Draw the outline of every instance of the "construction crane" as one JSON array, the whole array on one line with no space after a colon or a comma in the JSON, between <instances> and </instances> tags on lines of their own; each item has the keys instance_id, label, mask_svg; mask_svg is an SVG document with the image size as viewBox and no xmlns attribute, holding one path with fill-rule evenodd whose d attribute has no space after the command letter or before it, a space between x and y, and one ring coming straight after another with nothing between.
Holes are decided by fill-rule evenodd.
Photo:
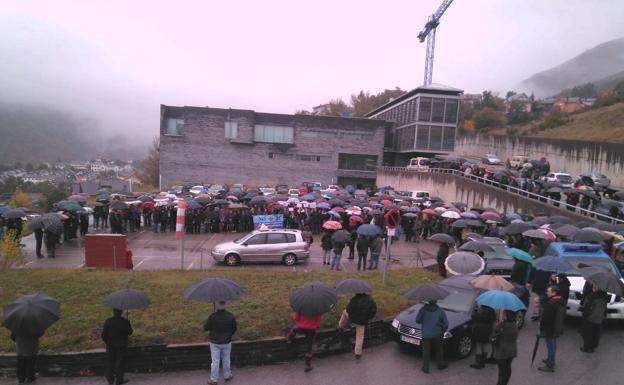
<instances>
[{"instance_id":1,"label":"construction crane","mask_svg":"<svg viewBox=\"0 0 624 385\"><path fill-rule=\"evenodd\" d=\"M426 56L424 78L424 85L428 85L432 83L432 78L434 58L435 41L436 29L440 22L440 19L444 13L453 1L454 0L444 0L437 10L429 18L422 31L417 35L421 43L427 40Z\"/></svg>"}]
</instances>

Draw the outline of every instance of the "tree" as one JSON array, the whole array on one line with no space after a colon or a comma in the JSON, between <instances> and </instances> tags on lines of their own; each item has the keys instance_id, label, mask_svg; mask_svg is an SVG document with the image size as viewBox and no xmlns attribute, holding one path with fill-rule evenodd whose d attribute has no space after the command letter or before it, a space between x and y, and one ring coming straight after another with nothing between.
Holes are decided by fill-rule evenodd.
<instances>
[{"instance_id":1,"label":"tree","mask_svg":"<svg viewBox=\"0 0 624 385\"><path fill-rule=\"evenodd\" d=\"M148 150L147 156L144 160L140 161L143 168L143 173L139 176L143 183L149 184L153 186L159 186L159 179L160 175L159 166L160 159L159 144L159 138L155 137L153 141L151 146Z\"/></svg>"},{"instance_id":2,"label":"tree","mask_svg":"<svg viewBox=\"0 0 624 385\"><path fill-rule=\"evenodd\" d=\"M492 127L505 125L506 121L505 117L502 113L495 110L492 108L488 107L478 111L473 114L472 119L474 122L476 130Z\"/></svg>"},{"instance_id":3,"label":"tree","mask_svg":"<svg viewBox=\"0 0 624 385\"><path fill-rule=\"evenodd\" d=\"M353 109L353 115L357 117L363 117L369 112L373 110L377 107L377 98L375 95L371 95L368 91L360 91L357 95L352 93L351 98L351 105Z\"/></svg>"},{"instance_id":4,"label":"tree","mask_svg":"<svg viewBox=\"0 0 624 385\"><path fill-rule=\"evenodd\" d=\"M509 103L509 110L507 114L508 123L512 124L527 123L531 118L531 114L526 111L525 103L518 100L514 100Z\"/></svg>"},{"instance_id":5,"label":"tree","mask_svg":"<svg viewBox=\"0 0 624 385\"><path fill-rule=\"evenodd\" d=\"M331 116L340 116L345 113L353 113L353 108L346 104L342 99L338 98L339 99L334 99L329 102L322 115Z\"/></svg>"},{"instance_id":6,"label":"tree","mask_svg":"<svg viewBox=\"0 0 624 385\"><path fill-rule=\"evenodd\" d=\"M31 208L32 206L32 202L28 195L21 190L22 189L17 189L11 198L9 202L9 206L14 208L19 207Z\"/></svg>"},{"instance_id":7,"label":"tree","mask_svg":"<svg viewBox=\"0 0 624 385\"><path fill-rule=\"evenodd\" d=\"M624 81L621 81L617 83L613 91L620 101L624 101Z\"/></svg>"},{"instance_id":8,"label":"tree","mask_svg":"<svg viewBox=\"0 0 624 385\"><path fill-rule=\"evenodd\" d=\"M503 111L505 108L504 100L495 95L492 91L486 90L482 92L482 99L479 103L475 103L475 110L481 110L486 108L490 108L496 111Z\"/></svg>"},{"instance_id":9,"label":"tree","mask_svg":"<svg viewBox=\"0 0 624 385\"><path fill-rule=\"evenodd\" d=\"M513 96L517 94L515 91L514 91L511 90L506 93L506 99L508 100Z\"/></svg>"}]
</instances>

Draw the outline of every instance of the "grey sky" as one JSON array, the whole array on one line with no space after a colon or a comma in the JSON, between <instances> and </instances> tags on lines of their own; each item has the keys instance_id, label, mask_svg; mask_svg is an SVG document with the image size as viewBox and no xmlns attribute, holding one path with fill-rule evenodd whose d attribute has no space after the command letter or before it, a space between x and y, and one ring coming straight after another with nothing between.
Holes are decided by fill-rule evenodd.
<instances>
[{"instance_id":1,"label":"grey sky","mask_svg":"<svg viewBox=\"0 0 624 385\"><path fill-rule=\"evenodd\" d=\"M0 100L45 104L92 118L95 128L108 131L136 131L140 140L157 135L160 104L247 108L261 111L291 113L298 109L305 109L337 97L348 98L350 94L362 89L374 92L397 86L407 90L422 83L425 45L418 42L416 36L429 15L439 6L441 0L381 1L226 1L17 1L0 1ZM503 92L533 74L558 64L600 43L624 36L624 6L620 0L455 0L446 13L438 30L433 81L476 92L489 88Z\"/></svg>"}]
</instances>

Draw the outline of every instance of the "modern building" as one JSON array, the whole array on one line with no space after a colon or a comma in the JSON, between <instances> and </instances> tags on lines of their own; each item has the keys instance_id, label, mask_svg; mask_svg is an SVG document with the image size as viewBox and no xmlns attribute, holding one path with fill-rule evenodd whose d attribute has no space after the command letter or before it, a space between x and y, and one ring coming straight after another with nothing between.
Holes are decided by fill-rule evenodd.
<instances>
[{"instance_id":1,"label":"modern building","mask_svg":"<svg viewBox=\"0 0 624 385\"><path fill-rule=\"evenodd\" d=\"M459 89L434 83L426 86L422 86L408 92L368 113L367 117L393 122L393 127L386 135L384 147L384 165L390 165L405 166L411 157L421 156L430 157L441 154L448 154L454 151L458 120L459 98L463 91Z\"/></svg>"},{"instance_id":2,"label":"modern building","mask_svg":"<svg viewBox=\"0 0 624 385\"><path fill-rule=\"evenodd\" d=\"M331 117L323 116L262 113L251 110L183 106L179 107L161 105L160 130L160 171L162 188L187 183L214 183L225 184L242 183L250 185L285 183L291 185L297 185L303 182L338 183L344 185L354 185L371 186L375 184L376 169L382 162L385 132L393 125L388 122L377 119Z\"/></svg>"}]
</instances>

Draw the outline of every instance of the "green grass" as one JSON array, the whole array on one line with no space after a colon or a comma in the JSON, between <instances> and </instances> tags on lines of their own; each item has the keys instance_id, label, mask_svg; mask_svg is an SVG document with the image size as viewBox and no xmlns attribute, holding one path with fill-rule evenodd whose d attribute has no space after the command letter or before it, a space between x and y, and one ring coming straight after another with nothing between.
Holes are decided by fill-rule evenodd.
<instances>
[{"instance_id":1,"label":"green grass","mask_svg":"<svg viewBox=\"0 0 624 385\"><path fill-rule=\"evenodd\" d=\"M0 303L5 304L12 301L19 295L43 292L61 301L61 319L50 328L42 339L42 349L50 351L71 351L103 347L100 335L103 322L112 312L100 303L109 292L120 289L129 288L144 290L153 302L149 309L132 311L129 316L135 331L132 342L137 344L201 342L206 341L206 336L202 329L203 323L212 311L212 304L183 300L183 290L193 282L199 279L218 276L232 279L246 289L247 294L239 301L231 302L228 307L237 317L239 328L235 337L239 339L256 339L284 335L291 325L289 295L295 288L308 281L320 281L333 285L342 278L359 278L367 280L374 288L373 296L378 305L377 318L388 318L412 303L401 296L407 288L417 283L436 282L438 276L420 269L390 270L387 288L382 287L382 270L358 273L320 272L295 273L248 270L182 272L178 271L131 271L48 269L11 270L0 271ZM321 327L336 327L341 310L346 306L350 296L341 294L337 307L324 317ZM14 348L7 329L0 327L0 352L13 352Z\"/></svg>"}]
</instances>

